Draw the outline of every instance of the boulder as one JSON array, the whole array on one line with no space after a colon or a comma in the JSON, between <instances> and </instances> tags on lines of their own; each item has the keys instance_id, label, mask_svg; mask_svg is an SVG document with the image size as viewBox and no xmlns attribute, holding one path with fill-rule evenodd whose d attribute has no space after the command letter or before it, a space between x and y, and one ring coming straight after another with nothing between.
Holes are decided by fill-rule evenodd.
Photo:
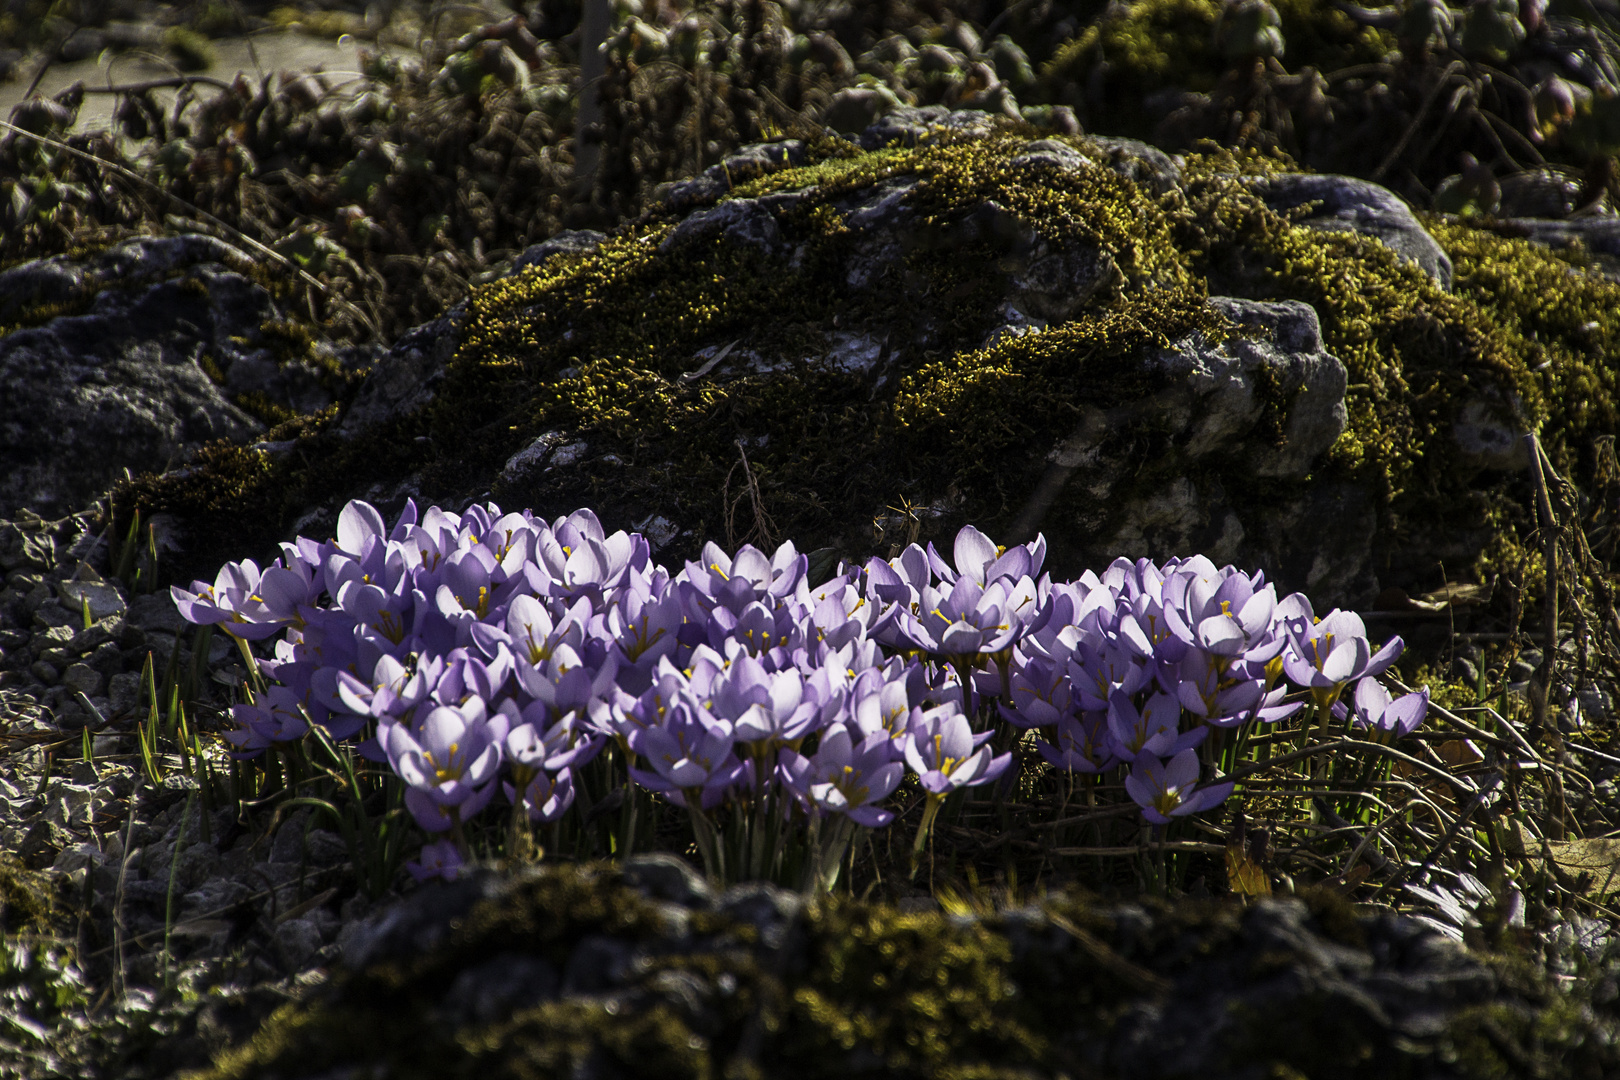
<instances>
[{"instance_id":1,"label":"boulder","mask_svg":"<svg viewBox=\"0 0 1620 1080\"><path fill-rule=\"evenodd\" d=\"M873 150L893 145L914 146L926 140L956 137L985 137L997 129L997 118L989 113L976 110L953 110L941 104L920 107L904 106L892 109L878 118L860 134L860 144L864 149Z\"/></svg>"},{"instance_id":2,"label":"boulder","mask_svg":"<svg viewBox=\"0 0 1620 1080\"><path fill-rule=\"evenodd\" d=\"M1620 258L1620 217L1604 215L1559 219L1522 217L1508 219L1497 223L1497 228L1507 235L1517 235L1555 249L1574 248L1609 259Z\"/></svg>"},{"instance_id":3,"label":"boulder","mask_svg":"<svg viewBox=\"0 0 1620 1080\"><path fill-rule=\"evenodd\" d=\"M403 1077L477 1074L511 1060L546 1062L548 1075L643 1075L653 1061L659 1074L932 1076L947 1070L986 1075L1096 1074L1139 1077L1385 1074L1426 1078L1482 1075L1539 1051L1533 1022L1546 990L1501 962L1469 951L1423 921L1387 912L1356 914L1343 899L1270 897L1252 903L1196 901L1100 904L1053 891L1037 905L949 916L924 896L909 910L839 899L808 905L797 895L761 883L696 894L630 860L622 868L551 866L504 874L481 868L457 883L430 885L353 932L338 979L289 1006L229 1055L232 1068L254 1075L339 1076L366 1069ZM1577 1058L1596 1070L1613 1058L1606 1017L1572 1009L1569 1023L1587 1039ZM1453 1067L1463 1049L1473 1056L1463 1073Z\"/></svg>"},{"instance_id":4,"label":"boulder","mask_svg":"<svg viewBox=\"0 0 1620 1080\"><path fill-rule=\"evenodd\" d=\"M165 509L188 546L177 571L197 577L297 532L328 529L346 498L369 498L388 516L407 498L460 506L479 499L553 516L591 505L612 528L656 528L660 558L680 560L711 537L726 546L783 541L851 560L945 535L971 520L1004 541L1045 533L1054 573L1074 574L1124 555L1159 558L1196 551L1264 571L1284 589L1307 589L1318 605L1357 604L1477 553L1492 530L1530 504L1500 481L1521 467L1502 417L1532 422L1570 404L1525 392L1543 378L1585 378L1600 280L1517 241L1438 218L1433 236L1391 192L1358 179L1279 173L1244 175L1223 155L1172 157L1138 142L1071 136L1036 137L980 114L897 108L867 130L861 145L781 143L748 149L670 193L666 204L612 235L562 235L525 253L521 271L481 286L443 318L409 332L378 362L337 423L277 449L263 469L250 460L216 468L229 497L209 498L210 475L143 482L124 505ZM1513 321L1524 297L1493 285L1510 268L1555 280L1577 300L1536 316L1534 357ZM1587 398L1569 431L1599 430L1613 402ZM1436 235L1469 260L1463 288L1449 291L1452 262ZM569 274L531 272L566 251Z\"/></svg>"},{"instance_id":5,"label":"boulder","mask_svg":"<svg viewBox=\"0 0 1620 1080\"><path fill-rule=\"evenodd\" d=\"M402 335L371 369L343 416L340 432L352 433L418 412L430 404L459 343L460 331L465 321L466 304L458 304L439 318L413 328Z\"/></svg>"},{"instance_id":6,"label":"boulder","mask_svg":"<svg viewBox=\"0 0 1620 1080\"><path fill-rule=\"evenodd\" d=\"M1102 136L1091 136L1087 142L1095 151L1096 158L1123 175L1152 189L1155 194L1164 194L1176 188L1181 178L1181 165L1179 156L1169 154L1143 141L1129 138Z\"/></svg>"},{"instance_id":7,"label":"boulder","mask_svg":"<svg viewBox=\"0 0 1620 1080\"><path fill-rule=\"evenodd\" d=\"M588 254L595 251L606 238L605 234L595 230L563 230L543 242L528 246L513 263L511 272L516 273L528 268L541 266L553 256L561 254Z\"/></svg>"},{"instance_id":8,"label":"boulder","mask_svg":"<svg viewBox=\"0 0 1620 1080\"><path fill-rule=\"evenodd\" d=\"M1513 174L1502 178L1500 182L1500 202L1496 216L1503 218L1560 219L1569 217L1580 205L1581 184L1578 178L1546 167Z\"/></svg>"},{"instance_id":9,"label":"boulder","mask_svg":"<svg viewBox=\"0 0 1620 1080\"><path fill-rule=\"evenodd\" d=\"M336 399L331 382L312 354L289 356L282 315L267 290L244 274L246 262L239 252L205 236L131 240L84 261L59 256L0 272L0 323L16 327L0 338L0 444L0 515L26 507L44 515L61 514L87 506L127 470L157 472L183 464L205 443L221 439L242 442L257 436L267 425L252 411L283 410L288 416L318 412Z\"/></svg>"},{"instance_id":10,"label":"boulder","mask_svg":"<svg viewBox=\"0 0 1620 1080\"><path fill-rule=\"evenodd\" d=\"M807 148L801 140L790 139L776 142L750 145L705 170L696 178L671 184L663 193L664 202L672 209L680 210L689 207L710 204L728 194L739 184L785 169L806 164Z\"/></svg>"}]
</instances>

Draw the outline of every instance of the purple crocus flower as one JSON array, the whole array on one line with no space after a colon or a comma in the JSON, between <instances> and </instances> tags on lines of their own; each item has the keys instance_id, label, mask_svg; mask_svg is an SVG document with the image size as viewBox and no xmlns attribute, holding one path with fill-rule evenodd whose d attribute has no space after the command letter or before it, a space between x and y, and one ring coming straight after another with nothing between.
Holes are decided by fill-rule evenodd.
<instances>
[{"instance_id":1,"label":"purple crocus flower","mask_svg":"<svg viewBox=\"0 0 1620 1080\"><path fill-rule=\"evenodd\" d=\"M879 606L894 605L908 609L918 602L922 589L931 585L934 579L927 553L915 544L911 544L893 559L886 561L873 557L864 567L865 591L868 599Z\"/></svg>"},{"instance_id":2,"label":"purple crocus flower","mask_svg":"<svg viewBox=\"0 0 1620 1080\"><path fill-rule=\"evenodd\" d=\"M893 613L881 605L870 603L848 576L837 576L812 590L805 589L804 604L809 610L809 622L805 634L806 642L818 661L829 650L841 649L852 642L865 639L879 623L894 618Z\"/></svg>"},{"instance_id":3,"label":"purple crocus flower","mask_svg":"<svg viewBox=\"0 0 1620 1080\"><path fill-rule=\"evenodd\" d=\"M1171 818L1197 813L1219 804L1229 796L1234 786L1230 781L1195 790L1199 774L1199 763L1195 752L1187 748L1166 761L1152 754L1145 754L1138 758L1125 782L1127 791L1142 809L1144 818L1150 823L1157 825L1167 824Z\"/></svg>"},{"instance_id":4,"label":"purple crocus flower","mask_svg":"<svg viewBox=\"0 0 1620 1080\"><path fill-rule=\"evenodd\" d=\"M1368 641L1364 624L1357 614L1336 609L1318 620L1313 618L1309 603L1302 597L1289 597L1297 603L1289 607L1287 621L1288 644L1282 653L1283 672L1294 684L1310 690L1323 710L1332 706L1345 686L1359 679L1380 674L1397 658L1405 645L1397 635L1375 652Z\"/></svg>"},{"instance_id":5,"label":"purple crocus flower","mask_svg":"<svg viewBox=\"0 0 1620 1080\"><path fill-rule=\"evenodd\" d=\"M694 624L693 630L701 626L704 644L728 654L734 651L727 646L732 643L765 660L773 667L783 667L793 649L802 647L804 636L803 618L788 604L769 605L755 600L734 605L737 588L729 582L722 590L720 601L708 613L701 624ZM732 582L745 582L739 578Z\"/></svg>"},{"instance_id":6,"label":"purple crocus flower","mask_svg":"<svg viewBox=\"0 0 1620 1080\"><path fill-rule=\"evenodd\" d=\"M517 785L503 782L503 789L509 800L516 804L521 800L530 819L547 823L557 821L572 805L575 798L572 770L564 769L555 773L543 771L534 773L522 787L521 794Z\"/></svg>"},{"instance_id":7,"label":"purple crocus flower","mask_svg":"<svg viewBox=\"0 0 1620 1080\"><path fill-rule=\"evenodd\" d=\"M791 542L783 543L770 558L751 545L744 545L734 557L729 556L716 544L709 542L703 548L698 561L688 562L683 577L707 599L718 600L731 584L730 592L745 602L773 598L779 600L794 594L802 581L808 562L807 557L799 554Z\"/></svg>"},{"instance_id":8,"label":"purple crocus flower","mask_svg":"<svg viewBox=\"0 0 1620 1080\"><path fill-rule=\"evenodd\" d=\"M556 610L533 596L521 595L513 598L508 607L504 622L506 632L518 657L531 665L538 665L550 659L558 646L565 645L576 652L580 650L592 612L590 601L581 599L567 609L556 603Z\"/></svg>"},{"instance_id":9,"label":"purple crocus flower","mask_svg":"<svg viewBox=\"0 0 1620 1080\"><path fill-rule=\"evenodd\" d=\"M373 547L387 540L387 529L381 514L369 503L359 500L350 500L339 514L337 546L341 551L361 560Z\"/></svg>"},{"instance_id":10,"label":"purple crocus flower","mask_svg":"<svg viewBox=\"0 0 1620 1080\"><path fill-rule=\"evenodd\" d=\"M434 602L440 615L459 627L487 617L495 603L495 583L490 572L498 565L486 550L477 547L455 551L445 563L442 580L434 594Z\"/></svg>"},{"instance_id":11,"label":"purple crocus flower","mask_svg":"<svg viewBox=\"0 0 1620 1080\"><path fill-rule=\"evenodd\" d=\"M415 734L398 722L386 722L379 728L379 740L394 770L407 784L406 804L421 827L428 832L445 831L457 820L466 820L485 807L494 793L493 779L501 763L501 744L509 721L500 713L474 720L461 710L440 706L430 711Z\"/></svg>"},{"instance_id":12,"label":"purple crocus flower","mask_svg":"<svg viewBox=\"0 0 1620 1080\"><path fill-rule=\"evenodd\" d=\"M406 862L405 868L419 884L434 878L452 881L459 877L464 869L462 856L454 843L448 840L425 844L418 859Z\"/></svg>"},{"instance_id":13,"label":"purple crocus flower","mask_svg":"<svg viewBox=\"0 0 1620 1080\"><path fill-rule=\"evenodd\" d=\"M806 692L806 683L801 672L791 669L771 673L753 656L743 653L730 662L729 666L715 673L706 690L714 715L729 722L737 740L743 742L793 742L806 736L820 715L819 702ZM694 690L697 675L694 670Z\"/></svg>"},{"instance_id":14,"label":"purple crocus flower","mask_svg":"<svg viewBox=\"0 0 1620 1080\"><path fill-rule=\"evenodd\" d=\"M985 587L965 575L952 584L941 587L927 586L921 592L916 613L900 611L900 630L915 648L940 656L959 666L971 664L984 654L995 653L1012 645L1024 626L1011 616L1006 581L998 580Z\"/></svg>"},{"instance_id":15,"label":"purple crocus flower","mask_svg":"<svg viewBox=\"0 0 1620 1080\"><path fill-rule=\"evenodd\" d=\"M246 640L260 640L273 636L295 620L309 593L309 580L306 569L300 564L299 570L289 570L275 563L268 571L261 571L251 559L223 565L212 585L195 580L190 591L171 586L171 596L183 617L194 624L219 626L234 636Z\"/></svg>"},{"instance_id":16,"label":"purple crocus flower","mask_svg":"<svg viewBox=\"0 0 1620 1080\"><path fill-rule=\"evenodd\" d=\"M1040 574L1046 551L1045 535L1040 535L1032 542L1003 549L970 523L959 530L953 545L953 565L946 562L930 542L927 552L930 567L939 580L952 584L962 578L971 579L982 587L1002 578L1015 582L1023 578L1033 578Z\"/></svg>"},{"instance_id":17,"label":"purple crocus flower","mask_svg":"<svg viewBox=\"0 0 1620 1080\"><path fill-rule=\"evenodd\" d=\"M598 616L601 635L613 642L619 659L620 686L633 695L639 695L650 683L651 673L661 657L672 655L679 645L678 634L683 615L677 598L654 592L643 584L625 589L618 601Z\"/></svg>"},{"instance_id":18,"label":"purple crocus flower","mask_svg":"<svg viewBox=\"0 0 1620 1080\"><path fill-rule=\"evenodd\" d=\"M990 748L983 745L991 736L990 732L974 735L967 719L955 705L942 705L926 710L919 706L913 709L904 754L905 762L918 776L921 786L932 795L943 795L962 787L977 786L997 780L1010 764L1011 754L993 757Z\"/></svg>"},{"instance_id":19,"label":"purple crocus flower","mask_svg":"<svg viewBox=\"0 0 1620 1080\"><path fill-rule=\"evenodd\" d=\"M635 782L691 809L690 797L696 794L703 809L718 805L728 788L739 779L742 767L732 751L735 740L729 723L713 718L692 696L689 689L682 688L671 698L666 697L656 721L635 731L629 738L630 747L651 765L651 771L633 766L628 770Z\"/></svg>"},{"instance_id":20,"label":"purple crocus flower","mask_svg":"<svg viewBox=\"0 0 1620 1080\"><path fill-rule=\"evenodd\" d=\"M409 579L402 576L392 592L364 581L362 577L357 575L341 584L335 598L337 607L350 616L359 628L372 639L383 652L394 652L401 646L413 621L411 614L413 598L407 586Z\"/></svg>"},{"instance_id":21,"label":"purple crocus flower","mask_svg":"<svg viewBox=\"0 0 1620 1080\"><path fill-rule=\"evenodd\" d=\"M925 690L921 665L912 664L896 674L881 668L871 668L858 675L850 691L850 717L864 739L881 734L890 741L897 754L902 753L910 734L910 725L913 702L920 701Z\"/></svg>"},{"instance_id":22,"label":"purple crocus flower","mask_svg":"<svg viewBox=\"0 0 1620 1080\"><path fill-rule=\"evenodd\" d=\"M1033 657L1013 664L1010 679L1010 702L999 703L1001 716L1016 727L1033 728L1056 724L1071 712L1072 685L1067 673L1066 664L1041 657Z\"/></svg>"},{"instance_id":23,"label":"purple crocus flower","mask_svg":"<svg viewBox=\"0 0 1620 1080\"><path fill-rule=\"evenodd\" d=\"M896 790L905 773L904 765L893 757L890 741L884 732L868 736L856 744L853 732L847 726L837 725L823 733L815 753L807 757L790 750L782 750L779 768L787 787L809 808L830 813L842 813L858 824L873 828L884 827L894 819L894 813L874 805Z\"/></svg>"},{"instance_id":24,"label":"purple crocus flower","mask_svg":"<svg viewBox=\"0 0 1620 1080\"><path fill-rule=\"evenodd\" d=\"M577 712L572 712L554 721L548 721L549 710L539 701L528 704L513 720L503 740L503 756L519 786L526 784L530 774L543 770L557 772L584 764L594 758L606 741L606 737Z\"/></svg>"},{"instance_id":25,"label":"purple crocus flower","mask_svg":"<svg viewBox=\"0 0 1620 1080\"><path fill-rule=\"evenodd\" d=\"M586 511L577 513L553 533L540 535L536 544L538 553L559 594L573 598L584 596L598 600L622 582L638 552L637 541L621 531L605 537L593 514L581 528L573 521ZM640 541L641 553L645 553L645 541Z\"/></svg>"},{"instance_id":26,"label":"purple crocus flower","mask_svg":"<svg viewBox=\"0 0 1620 1080\"><path fill-rule=\"evenodd\" d=\"M1429 701L1428 687L1394 698L1376 678L1367 677L1357 683L1353 698L1353 708L1347 710L1342 702L1334 706L1334 714L1343 720L1348 714L1356 727L1365 731L1370 739L1387 742L1406 737L1416 730L1425 718Z\"/></svg>"},{"instance_id":27,"label":"purple crocus flower","mask_svg":"<svg viewBox=\"0 0 1620 1080\"><path fill-rule=\"evenodd\" d=\"M1175 698L1163 693L1152 695L1139 711L1126 693L1117 690L1111 695L1107 714L1108 730L1114 744L1114 754L1125 760L1132 760L1143 754L1165 756L1179 753L1203 741L1209 730L1201 726L1185 734L1178 732L1182 707Z\"/></svg>"},{"instance_id":28,"label":"purple crocus flower","mask_svg":"<svg viewBox=\"0 0 1620 1080\"><path fill-rule=\"evenodd\" d=\"M438 658L416 656L413 664L411 655L403 661L384 654L376 660L369 683L358 678L347 671L336 670L337 691L343 706L349 711L362 717L389 718L400 721L410 720L416 708L431 698L443 672L443 661Z\"/></svg>"},{"instance_id":29,"label":"purple crocus flower","mask_svg":"<svg viewBox=\"0 0 1620 1080\"><path fill-rule=\"evenodd\" d=\"M1284 644L1283 636L1273 632L1273 618L1277 605L1274 587L1264 583L1263 575L1248 576L1229 566L1217 571L1209 560L1201 556L1187 560L1165 580L1163 613L1170 632L1186 646L1220 659L1222 667L1238 658L1263 661L1278 653Z\"/></svg>"},{"instance_id":30,"label":"purple crocus flower","mask_svg":"<svg viewBox=\"0 0 1620 1080\"><path fill-rule=\"evenodd\" d=\"M1225 657L1195 648L1189 650L1178 665L1160 665L1160 684L1171 688L1180 704L1191 713L1218 727L1234 727L1250 719L1266 694L1263 678L1228 677ZM1238 673L1243 670L1241 665L1231 670Z\"/></svg>"},{"instance_id":31,"label":"purple crocus flower","mask_svg":"<svg viewBox=\"0 0 1620 1080\"><path fill-rule=\"evenodd\" d=\"M224 733L224 738L235 750L234 756L243 758L255 756L267 747L276 744L296 741L304 736L309 726L309 714L300 695L286 686L272 685L253 704L237 704L232 707L232 717L238 726Z\"/></svg>"},{"instance_id":32,"label":"purple crocus flower","mask_svg":"<svg viewBox=\"0 0 1620 1080\"><path fill-rule=\"evenodd\" d=\"M1088 712L1063 717L1058 721L1053 742L1038 738L1036 748L1045 760L1054 767L1065 771L1096 774L1119 763L1109 734L1106 713Z\"/></svg>"},{"instance_id":33,"label":"purple crocus flower","mask_svg":"<svg viewBox=\"0 0 1620 1080\"><path fill-rule=\"evenodd\" d=\"M1133 697L1152 681L1152 669L1145 665L1127 648L1100 638L1093 640L1081 640L1075 648L1068 666L1071 687L1078 707L1088 711L1102 711L1108 708L1113 694L1117 691Z\"/></svg>"}]
</instances>

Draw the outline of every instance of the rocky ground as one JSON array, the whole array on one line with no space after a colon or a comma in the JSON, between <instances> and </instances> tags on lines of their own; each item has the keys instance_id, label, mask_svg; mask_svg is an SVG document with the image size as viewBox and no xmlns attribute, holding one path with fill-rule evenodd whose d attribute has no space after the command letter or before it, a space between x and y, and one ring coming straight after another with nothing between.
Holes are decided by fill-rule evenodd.
<instances>
[{"instance_id":1,"label":"rocky ground","mask_svg":"<svg viewBox=\"0 0 1620 1080\"><path fill-rule=\"evenodd\" d=\"M292 816L275 831L244 827L235 808L200 805L197 783L166 753L155 775L143 763L136 726L148 715L141 673L147 662L191 664L186 645L191 636L164 593L136 594L102 578L108 545L78 518L48 521L26 517L0 526L7 585L0 597L3 732L5 926L16 934L5 978L8 1022L1 1067L20 1075L166 1076L183 1066L200 1066L230 1039L244 1037L267 1011L318 980L339 954L338 935L371 910L349 881L347 851L334 833L310 826L307 813Z\"/></svg>"}]
</instances>

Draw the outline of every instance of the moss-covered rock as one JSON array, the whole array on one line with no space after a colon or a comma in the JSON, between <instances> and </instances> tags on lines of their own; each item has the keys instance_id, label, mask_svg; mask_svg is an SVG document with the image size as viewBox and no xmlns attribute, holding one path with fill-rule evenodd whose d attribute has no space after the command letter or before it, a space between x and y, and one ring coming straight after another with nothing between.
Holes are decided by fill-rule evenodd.
<instances>
[{"instance_id":1,"label":"moss-covered rock","mask_svg":"<svg viewBox=\"0 0 1620 1080\"><path fill-rule=\"evenodd\" d=\"M1309 226L1316 202L1279 213L1256 178L1288 170L1283 160L1214 152L1172 163L1116 142L1047 138L1015 126L978 136L947 133L870 152L830 139L777 158L756 152L724 192L710 188L624 228L592 251L564 252L476 292L419 352L453 357L422 386L415 411L383 411L369 428L310 417L273 434L290 452L220 449L184 477L142 478L121 493L120 508L175 513L189 529L191 572L208 574L221 558L259 553L297 528L318 529L346 498L500 501L553 514L590 504L615 528L666 520L667 558L689 553L704 539L796 543L857 556L973 519L997 533L1043 528L1059 573L1120 554L1164 556L1199 547L1274 570L1287 587L1315 586L1325 599L1365 599L1373 579L1405 585L1496 551L1524 518L1512 457L1491 444L1539 427L1559 467L1580 478L1594 438L1615 428L1615 371L1606 357L1617 286L1548 250L1439 218L1427 225L1454 265L1453 290L1373 235ZM1139 407L1192 385L1165 358L1193 347L1213 356L1264 331L1238 329L1209 295L1305 303L1318 317L1323 347L1347 369L1343 435L1286 476L1249 466L1259 445L1288 439L1303 383L1280 368L1248 380L1254 417L1209 454L1193 454L1195 425L1166 424L1164 411ZM1050 466L1087 418L1130 407L1133 420L1110 427L1098 457L1053 495ZM1353 533L1372 545L1330 573L1313 566L1322 547ZM1186 488L1177 528L1143 528L1174 484ZM1084 475L1116 477L1092 493Z\"/></svg>"},{"instance_id":2,"label":"moss-covered rock","mask_svg":"<svg viewBox=\"0 0 1620 1080\"><path fill-rule=\"evenodd\" d=\"M492 874L426 890L386 916L330 986L277 1014L252 1040L218 1057L209 1080L338 1075L412 1077L998 1077L1469 1077L1596 1076L1616 1066L1613 1008L1561 993L1519 953L1497 960L1469 953L1413 919L1356 912L1335 896L1263 901L1250 908L1207 901L1111 905L1066 893L1011 910L912 911L845 900L811 904L767 886L740 886L715 896L698 887L669 891L672 858L655 856L652 875L639 859L618 870L597 866L537 869L504 880Z\"/></svg>"}]
</instances>

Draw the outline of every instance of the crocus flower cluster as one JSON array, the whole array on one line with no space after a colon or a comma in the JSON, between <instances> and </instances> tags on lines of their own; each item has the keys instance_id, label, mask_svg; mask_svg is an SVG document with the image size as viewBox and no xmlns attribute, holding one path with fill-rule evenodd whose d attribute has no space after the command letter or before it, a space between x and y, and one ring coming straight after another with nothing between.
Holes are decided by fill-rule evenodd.
<instances>
[{"instance_id":1,"label":"crocus flower cluster","mask_svg":"<svg viewBox=\"0 0 1620 1080\"><path fill-rule=\"evenodd\" d=\"M812 584L791 542L770 555L747 546L730 556L712 543L675 574L654 563L640 534L606 532L588 509L550 522L477 504L458 516L409 504L391 529L368 503L349 503L330 542L298 538L264 571L250 561L226 565L213 583L172 590L183 616L253 642L279 636L260 665L269 689L233 710L232 748L244 758L305 737L313 726L393 769L407 787L406 804L424 831L448 835L495 802L535 821L556 821L574 802L577 772L611 742L623 752L632 781L701 817L721 806L772 806L816 825L883 827L895 817L888 801L910 771L934 808L947 794L1003 778L1012 756L991 749L995 717L1035 733L1040 755L1056 769L1089 775L1118 768L1146 820L1158 824L1218 805L1229 792L1198 749L1215 731L1287 718L1309 698L1330 711L1353 683L1354 722L1394 738L1416 727L1426 702L1391 701L1375 680L1401 650L1399 639L1374 650L1357 616L1337 611L1317 620L1304 596L1280 599L1265 580L1197 557L1158 564L1120 560L1103 572L1056 585L1042 571L1045 541L1001 549L970 525L957 535L951 557L916 546ZM412 870L424 875L454 871L455 847L432 843Z\"/></svg>"}]
</instances>

